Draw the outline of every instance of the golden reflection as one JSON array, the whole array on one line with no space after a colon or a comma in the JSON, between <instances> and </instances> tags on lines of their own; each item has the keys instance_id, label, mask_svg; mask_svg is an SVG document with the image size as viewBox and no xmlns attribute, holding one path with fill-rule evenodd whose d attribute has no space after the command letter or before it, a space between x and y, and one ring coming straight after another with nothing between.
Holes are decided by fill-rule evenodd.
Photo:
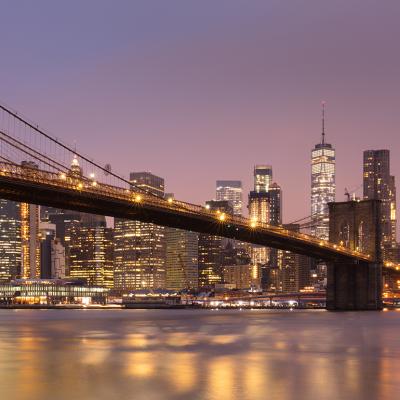
<instances>
[{"instance_id":1,"label":"golden reflection","mask_svg":"<svg viewBox=\"0 0 400 400\"><path fill-rule=\"evenodd\" d=\"M146 334L138 333L134 333L136 334L131 334L127 335L127 339L126 340L129 346L130 346L143 349L148 347L149 345L149 340L147 335Z\"/></svg>"},{"instance_id":2,"label":"golden reflection","mask_svg":"<svg viewBox=\"0 0 400 400\"><path fill-rule=\"evenodd\" d=\"M196 353L184 352L172 352L174 353L169 353L168 364L173 366L173 368L167 368L166 373L169 382L173 387L176 392L181 394L186 392L193 391L197 385L198 375L198 368L197 357Z\"/></svg>"},{"instance_id":3,"label":"golden reflection","mask_svg":"<svg viewBox=\"0 0 400 400\"><path fill-rule=\"evenodd\" d=\"M274 345L274 347L278 350L283 350L287 349L287 343L284 341L276 341Z\"/></svg>"},{"instance_id":4,"label":"golden reflection","mask_svg":"<svg viewBox=\"0 0 400 400\"><path fill-rule=\"evenodd\" d=\"M33 351L31 350L36 351L40 350L43 346L43 342L47 342L47 339L38 337L26 336L19 338L19 342L21 347L24 351L29 351L27 350Z\"/></svg>"},{"instance_id":5,"label":"golden reflection","mask_svg":"<svg viewBox=\"0 0 400 400\"><path fill-rule=\"evenodd\" d=\"M165 340L165 343L170 346L175 347L183 347L188 346L194 344L198 341L196 334L188 335L187 333L181 332L175 332L168 334L168 335Z\"/></svg>"},{"instance_id":6,"label":"golden reflection","mask_svg":"<svg viewBox=\"0 0 400 400\"><path fill-rule=\"evenodd\" d=\"M394 399L398 397L398 387L397 383L400 382L400 371L398 367L398 357L393 356L393 350L388 349L389 351L387 355L385 355L386 352L384 348L377 360L377 365L378 365L376 377L375 376L376 382L381 383L377 385L376 398L379 399ZM392 394L397 393L394 395Z\"/></svg>"},{"instance_id":7,"label":"golden reflection","mask_svg":"<svg viewBox=\"0 0 400 400\"><path fill-rule=\"evenodd\" d=\"M218 394L218 400L230 400L234 398L234 388L235 384L234 367L234 357L230 356L220 356L222 357L217 357L210 361L209 365L210 365L208 373L208 389L210 393Z\"/></svg>"},{"instance_id":8,"label":"golden reflection","mask_svg":"<svg viewBox=\"0 0 400 400\"><path fill-rule=\"evenodd\" d=\"M84 339L81 341L82 347L81 352L82 350L81 360L82 364L93 365L98 365L103 363L106 359L110 352L110 343L100 339Z\"/></svg>"},{"instance_id":9,"label":"golden reflection","mask_svg":"<svg viewBox=\"0 0 400 400\"><path fill-rule=\"evenodd\" d=\"M343 373L345 374L345 381L347 384L349 393L351 390L352 395L356 396L359 388L362 387L362 378L360 375L361 367L360 360L355 358L347 358L344 363ZM356 354L357 350L353 348L350 348L348 353L352 354Z\"/></svg>"},{"instance_id":10,"label":"golden reflection","mask_svg":"<svg viewBox=\"0 0 400 400\"><path fill-rule=\"evenodd\" d=\"M211 342L214 344L222 345L231 344L237 342L240 338L240 336L238 335L218 335L211 338Z\"/></svg>"},{"instance_id":11,"label":"golden reflection","mask_svg":"<svg viewBox=\"0 0 400 400\"><path fill-rule=\"evenodd\" d=\"M266 393L267 389L266 382L266 372L264 368L264 356L258 352L254 352L249 354L246 358L244 362L246 366L244 369L244 387L246 395L251 399L257 398L261 398L263 393Z\"/></svg>"},{"instance_id":12,"label":"golden reflection","mask_svg":"<svg viewBox=\"0 0 400 400\"><path fill-rule=\"evenodd\" d=\"M153 352L151 353L143 351L138 352L131 352L127 354L126 366L126 370L127 374L136 377L145 378L149 378L155 375L156 365L158 358L157 353Z\"/></svg>"},{"instance_id":13,"label":"golden reflection","mask_svg":"<svg viewBox=\"0 0 400 400\"><path fill-rule=\"evenodd\" d=\"M18 388L22 398L32 398L40 393L43 387L41 383L43 382L41 378L41 363L44 361L38 356L44 348L44 343L47 340L37 337L37 333L28 328L29 329L23 329L23 336L19 337L16 343L16 348L18 348L20 359L20 367L18 373L19 378L18 381ZM35 385L31 384L35 381Z\"/></svg>"},{"instance_id":14,"label":"golden reflection","mask_svg":"<svg viewBox=\"0 0 400 400\"><path fill-rule=\"evenodd\" d=\"M307 369L308 377L308 383L306 386L308 395L312 398L324 398L325 393L334 393L336 389L344 384L340 378L340 384L337 382L338 378L337 374L333 373L335 371L332 367L331 361L329 357L323 356L316 356L312 358L312 368ZM309 362L308 358L305 362Z\"/></svg>"}]
</instances>

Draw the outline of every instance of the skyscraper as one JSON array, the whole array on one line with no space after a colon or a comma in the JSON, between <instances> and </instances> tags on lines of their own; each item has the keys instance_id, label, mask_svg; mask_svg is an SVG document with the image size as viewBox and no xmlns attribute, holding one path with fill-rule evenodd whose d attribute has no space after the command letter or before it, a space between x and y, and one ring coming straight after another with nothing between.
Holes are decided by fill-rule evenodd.
<instances>
[{"instance_id":1,"label":"skyscraper","mask_svg":"<svg viewBox=\"0 0 400 400\"><path fill-rule=\"evenodd\" d=\"M198 289L198 233L172 228L166 228L165 234L166 236L166 288L171 290L194 289Z\"/></svg>"},{"instance_id":2,"label":"skyscraper","mask_svg":"<svg viewBox=\"0 0 400 400\"><path fill-rule=\"evenodd\" d=\"M102 223L93 223L82 221L77 221L71 224L70 230L69 255L70 269L69 273L70 277L84 280L89 285L113 288L113 229L105 227L105 221Z\"/></svg>"},{"instance_id":3,"label":"skyscraper","mask_svg":"<svg viewBox=\"0 0 400 400\"><path fill-rule=\"evenodd\" d=\"M42 222L47 222L55 225L55 237L52 243L51 248L46 250L52 252L51 260L52 276L54 275L53 269L56 268L56 276L60 277L64 275L69 275L71 262L70 257L70 247L72 230L84 219L86 225L90 219L95 220L99 223L105 222L105 218L102 216L86 214L77 211L65 210L52 207L40 206L40 218ZM78 178L82 176L82 169L76 156L74 156L71 162L68 174L70 176ZM57 261L54 261L53 256L57 258ZM53 264L56 263L57 267Z\"/></svg>"},{"instance_id":4,"label":"skyscraper","mask_svg":"<svg viewBox=\"0 0 400 400\"><path fill-rule=\"evenodd\" d=\"M284 250L278 250L280 254L278 258L280 263L279 267L278 278L276 282L277 290L287 293L292 293L297 292L305 287L310 286L310 271L311 261L309 257L288 251ZM287 224L283 227L289 230L299 232L300 228L300 224Z\"/></svg>"},{"instance_id":5,"label":"skyscraper","mask_svg":"<svg viewBox=\"0 0 400 400\"><path fill-rule=\"evenodd\" d=\"M225 200L229 201L233 209L233 215L242 215L242 182L237 180L216 180L216 199L217 201L221 200Z\"/></svg>"},{"instance_id":6,"label":"skyscraper","mask_svg":"<svg viewBox=\"0 0 400 400\"><path fill-rule=\"evenodd\" d=\"M66 274L66 268L65 259L66 261L65 252L65 248L62 244L60 240L56 238L52 241L51 246L51 277L54 279L61 279L65 278Z\"/></svg>"},{"instance_id":7,"label":"skyscraper","mask_svg":"<svg viewBox=\"0 0 400 400\"><path fill-rule=\"evenodd\" d=\"M52 244L55 238L56 234L56 229L55 225L48 222L44 222L40 221L39 225L40 231L40 278L44 279L48 279L52 278L52 272L51 274L52 264L51 256L52 250Z\"/></svg>"},{"instance_id":8,"label":"skyscraper","mask_svg":"<svg viewBox=\"0 0 400 400\"><path fill-rule=\"evenodd\" d=\"M322 113L322 129L321 142L315 145L311 153L311 217L312 223L311 234L322 240L329 240L329 212L327 203L335 201L335 150L332 145L325 142L325 110L323 102Z\"/></svg>"},{"instance_id":9,"label":"skyscraper","mask_svg":"<svg viewBox=\"0 0 400 400\"><path fill-rule=\"evenodd\" d=\"M20 203L21 225L21 245L22 249L21 266L21 277L24 279L31 279L40 278L40 242L39 219L39 208L37 205L25 203Z\"/></svg>"},{"instance_id":10,"label":"skyscraper","mask_svg":"<svg viewBox=\"0 0 400 400\"><path fill-rule=\"evenodd\" d=\"M384 258L389 259L393 259L393 253L397 246L396 241L396 200L395 177L390 175L390 154L389 150L365 150L363 156L363 189L364 199L378 199L382 201L381 209L382 221L381 227L382 233L382 245Z\"/></svg>"},{"instance_id":11,"label":"skyscraper","mask_svg":"<svg viewBox=\"0 0 400 400\"><path fill-rule=\"evenodd\" d=\"M21 265L21 226L20 203L4 199L0 199L0 282L8 282L20 275Z\"/></svg>"},{"instance_id":12,"label":"skyscraper","mask_svg":"<svg viewBox=\"0 0 400 400\"><path fill-rule=\"evenodd\" d=\"M223 281L222 254L224 240L220 236L205 234L199 234L198 251L198 263L199 285L201 287L210 287ZM220 201L207 201L206 204L211 211L218 211L229 214L234 213L229 202L230 201L222 200Z\"/></svg>"},{"instance_id":13,"label":"skyscraper","mask_svg":"<svg viewBox=\"0 0 400 400\"><path fill-rule=\"evenodd\" d=\"M20 205L21 231L21 249L22 253L21 258L21 277L24 279L37 279L41 277L40 262L40 240L39 217L39 206L34 204L22 203ZM38 169L38 165L31 161L24 161L20 164L25 168L34 169Z\"/></svg>"},{"instance_id":14,"label":"skyscraper","mask_svg":"<svg viewBox=\"0 0 400 400\"><path fill-rule=\"evenodd\" d=\"M125 220L116 218L115 221L115 247L114 251L115 269L114 274L115 288L121 291L127 291L146 288L147 289L165 288L166 283L165 262L165 228L149 223L145 223L137 221ZM160 197L164 197L164 179L148 172L135 172L130 174L130 180L135 187L139 187L149 193L155 194Z\"/></svg>"},{"instance_id":15,"label":"skyscraper","mask_svg":"<svg viewBox=\"0 0 400 400\"><path fill-rule=\"evenodd\" d=\"M272 182L272 166L270 165L256 165L254 168L254 191L258 193L263 192L268 192L269 188L269 186Z\"/></svg>"},{"instance_id":16,"label":"skyscraper","mask_svg":"<svg viewBox=\"0 0 400 400\"><path fill-rule=\"evenodd\" d=\"M280 186L275 182L274 182L269 185L268 195L269 199L269 222L271 225L278 226L282 224L282 190Z\"/></svg>"},{"instance_id":17,"label":"skyscraper","mask_svg":"<svg viewBox=\"0 0 400 400\"><path fill-rule=\"evenodd\" d=\"M179 229L165 227L166 251L166 288L171 290L198 289L198 233ZM174 199L174 193L169 193L164 195L166 199Z\"/></svg>"},{"instance_id":18,"label":"skyscraper","mask_svg":"<svg viewBox=\"0 0 400 400\"><path fill-rule=\"evenodd\" d=\"M261 223L268 224L280 224L281 220L281 189L276 183L272 183L272 166L268 165L256 165L254 168L254 190L250 191L248 201L249 217ZM266 247L258 246L253 245L252 248L252 263L264 265L268 262L269 258L270 249Z\"/></svg>"},{"instance_id":19,"label":"skyscraper","mask_svg":"<svg viewBox=\"0 0 400 400\"><path fill-rule=\"evenodd\" d=\"M132 187L138 187L145 191L145 192L150 193L156 195L160 197L164 197L165 188L164 185L164 179L149 172L131 172L130 175L130 182L132 183Z\"/></svg>"}]
</instances>

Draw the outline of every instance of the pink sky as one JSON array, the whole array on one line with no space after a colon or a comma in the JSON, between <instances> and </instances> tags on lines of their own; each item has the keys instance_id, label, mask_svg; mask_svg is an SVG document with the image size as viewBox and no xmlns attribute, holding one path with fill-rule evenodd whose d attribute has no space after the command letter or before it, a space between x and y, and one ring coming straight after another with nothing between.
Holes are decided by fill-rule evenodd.
<instances>
[{"instance_id":1,"label":"pink sky","mask_svg":"<svg viewBox=\"0 0 400 400\"><path fill-rule=\"evenodd\" d=\"M246 196L251 187L253 166L257 163L273 165L274 177L284 190L284 222L310 214L310 150L320 139L320 100L327 100L327 141L333 144L337 152L337 200L344 200L344 187L352 189L362 184L362 150L387 147L392 152L392 174L399 176L400 168L399 150L400 102L399 1L310 1L301 2L263 1L203 1L199 2L165 1L140 2L76 1L55 4L51 1L3 3L0 27L2 41L0 101L12 106L69 143L76 141L79 149L127 176L130 171L148 170L165 178L167 191L184 200L199 203L214 197L216 179L239 179L243 181Z\"/></svg>"}]
</instances>

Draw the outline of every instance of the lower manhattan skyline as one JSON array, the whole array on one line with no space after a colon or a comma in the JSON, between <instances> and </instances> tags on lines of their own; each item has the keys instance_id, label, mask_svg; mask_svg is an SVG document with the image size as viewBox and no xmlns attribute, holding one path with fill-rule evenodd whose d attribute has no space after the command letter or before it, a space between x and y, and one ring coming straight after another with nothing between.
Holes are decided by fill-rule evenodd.
<instances>
[{"instance_id":1,"label":"lower manhattan skyline","mask_svg":"<svg viewBox=\"0 0 400 400\"><path fill-rule=\"evenodd\" d=\"M309 214L310 150L320 139L320 101L326 100L326 132L337 153L336 200L345 200L344 188L352 189L360 186L362 175L362 151L369 149L395 149L399 145L396 133L400 120L395 110L400 98L396 77L400 64L400 56L392 50L399 30L394 15L399 6L392 2L376 9L371 2L363 2L363 8L357 7L357 2L333 4L310 1L308 6L255 2L243 8L237 3L222 12L225 2L214 3L215 15L207 14L207 3L184 5L172 2L171 9L149 21L153 6L121 3L121 7L113 7L107 2L96 2L96 19L92 20L90 2L79 5L73 2L56 6L44 1L45 9L40 12L27 1L22 8L8 3L5 7L11 17L16 17L31 32L29 36L14 30L3 21L1 35L14 44L3 64L2 91L4 101L35 120L70 144L75 143L83 151L111 164L114 170L127 177L130 171L147 170L164 177L167 188L178 198L201 204L213 196L215 179L236 179L242 181L244 194L252 187L252 170L255 164L273 164L275 177L283 189L284 221L288 222ZM78 9L72 36L66 33L69 20ZM39 29L40 21L51 23L52 36ZM112 30L101 22L107 18L120 21ZM394 176L400 169L398 158L392 156L392 169ZM385 30L372 23L385 15ZM19 71L17 84L11 73L16 67ZM40 102L35 101L38 91L41 95ZM178 35L185 28L185 38ZM90 20L91 30L85 29Z\"/></svg>"},{"instance_id":2,"label":"lower manhattan skyline","mask_svg":"<svg viewBox=\"0 0 400 400\"><path fill-rule=\"evenodd\" d=\"M400 353L400 250L397 191L400 174L400 112L400 54L398 50L400 2L363 0L245 1L235 0L153 0L144 2L127 0L13 0L0 0L1 61L0 66L0 394L7 400L251 400L393 400L400 391L400 377L397 372Z\"/></svg>"}]
</instances>

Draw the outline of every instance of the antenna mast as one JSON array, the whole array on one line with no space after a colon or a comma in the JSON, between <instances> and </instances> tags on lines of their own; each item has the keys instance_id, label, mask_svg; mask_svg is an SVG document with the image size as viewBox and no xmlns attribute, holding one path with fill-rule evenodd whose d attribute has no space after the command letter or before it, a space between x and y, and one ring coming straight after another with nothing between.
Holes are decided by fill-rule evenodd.
<instances>
[{"instance_id":1,"label":"antenna mast","mask_svg":"<svg viewBox=\"0 0 400 400\"><path fill-rule=\"evenodd\" d=\"M322 101L322 137L321 144L324 145L325 143L325 101Z\"/></svg>"}]
</instances>

